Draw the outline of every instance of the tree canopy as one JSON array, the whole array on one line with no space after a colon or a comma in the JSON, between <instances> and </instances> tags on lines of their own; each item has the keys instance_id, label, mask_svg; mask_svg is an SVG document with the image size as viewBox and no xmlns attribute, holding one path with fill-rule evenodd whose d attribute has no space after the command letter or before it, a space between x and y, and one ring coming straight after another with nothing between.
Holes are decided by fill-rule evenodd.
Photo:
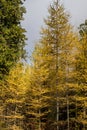
<instances>
[{"instance_id":1,"label":"tree canopy","mask_svg":"<svg viewBox=\"0 0 87 130\"><path fill-rule=\"evenodd\" d=\"M25 34L25 28L24 30L21 26L21 20L23 20L23 15L25 12L25 8L23 6L23 1L19 0L12 1L8 0L7 1L3 0L1 0L0 3L0 78L4 77L2 76L8 74L9 71L11 67L12 66L22 58L25 58L25 48L24 50L25 44L25 40L26 38L24 32Z\"/></svg>"},{"instance_id":2,"label":"tree canopy","mask_svg":"<svg viewBox=\"0 0 87 130\"><path fill-rule=\"evenodd\" d=\"M46 19L44 20L45 26L41 29L40 38L34 49L31 59L31 65L22 62L22 58L25 58L26 54L25 48L25 42L26 38L25 33L25 29L22 28L21 24L21 20L23 20L23 14L25 13L25 9L23 6L24 1L20 0L10 1L12 0L1 0L0 3L0 129L3 130L87 130L87 20L83 23L79 25L78 32L73 31L73 27L71 25L69 21L69 15L66 11L64 7L59 0L54 1L49 7L48 12L49 13Z\"/></svg>"}]
</instances>

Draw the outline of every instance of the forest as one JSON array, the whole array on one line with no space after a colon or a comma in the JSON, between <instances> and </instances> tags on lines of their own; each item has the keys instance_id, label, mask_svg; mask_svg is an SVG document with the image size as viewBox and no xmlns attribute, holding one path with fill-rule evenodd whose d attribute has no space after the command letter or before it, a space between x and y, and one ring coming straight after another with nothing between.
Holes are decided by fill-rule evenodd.
<instances>
[{"instance_id":1,"label":"forest","mask_svg":"<svg viewBox=\"0 0 87 130\"><path fill-rule=\"evenodd\" d=\"M33 51L31 59L31 65L26 62L27 55L28 56L25 48L27 39L26 35L26 31L21 25L21 21L24 20L22 15L26 13L26 10L23 4L25 0L0 0L0 130L87 130L87 69L87 20L83 21L79 26L76 32L69 21L70 14L66 11L63 4L58 0L53 1L50 5L48 9L48 16L44 20L45 26L41 28L40 37L39 41L35 45L34 51Z\"/></svg>"}]
</instances>

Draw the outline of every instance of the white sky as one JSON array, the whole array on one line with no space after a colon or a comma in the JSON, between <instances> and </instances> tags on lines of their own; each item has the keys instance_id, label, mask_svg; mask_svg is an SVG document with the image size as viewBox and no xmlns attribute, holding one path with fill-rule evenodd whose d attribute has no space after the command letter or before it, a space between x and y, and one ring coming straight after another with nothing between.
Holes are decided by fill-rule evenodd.
<instances>
[{"instance_id":1,"label":"white sky","mask_svg":"<svg viewBox=\"0 0 87 130\"><path fill-rule=\"evenodd\" d=\"M27 48L28 54L31 55L33 49L35 44L38 40L40 36L39 34L40 30L40 27L44 25L43 18L47 18L46 17L48 13L48 8L50 4L53 1L51 0L26 0L25 4L24 5L27 11L27 12L24 16L25 20L22 22L22 26L26 29L27 33L26 34L28 39L27 44L28 44L26 48ZM80 26L78 25L84 22L87 17L87 0L60 0L64 5L65 8L69 13L71 17L70 22L76 27Z\"/></svg>"}]
</instances>

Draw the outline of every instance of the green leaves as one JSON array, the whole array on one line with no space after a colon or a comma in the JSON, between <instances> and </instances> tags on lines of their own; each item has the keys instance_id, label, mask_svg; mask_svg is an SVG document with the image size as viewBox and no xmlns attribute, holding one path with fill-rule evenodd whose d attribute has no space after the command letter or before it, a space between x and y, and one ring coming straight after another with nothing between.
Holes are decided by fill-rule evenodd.
<instances>
[{"instance_id":1,"label":"green leaves","mask_svg":"<svg viewBox=\"0 0 87 130\"><path fill-rule=\"evenodd\" d=\"M25 9L22 5L22 2L24 1L18 0L13 1L7 0L8 1L2 0L0 2L0 75L3 75L7 74L9 72L10 68L11 67L17 62L21 59L19 58L25 58L25 54L26 52L24 48L25 46L25 42L26 38L24 32L25 34L25 29L22 28L20 23L23 18L23 14L25 13ZM2 77L4 76L0 76Z\"/></svg>"}]
</instances>

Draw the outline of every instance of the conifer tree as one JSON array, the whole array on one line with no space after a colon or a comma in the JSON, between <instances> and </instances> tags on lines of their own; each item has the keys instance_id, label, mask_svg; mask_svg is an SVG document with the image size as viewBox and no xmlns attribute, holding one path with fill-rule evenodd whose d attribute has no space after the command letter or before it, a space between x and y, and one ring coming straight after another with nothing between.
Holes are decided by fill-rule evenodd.
<instances>
[{"instance_id":1,"label":"conifer tree","mask_svg":"<svg viewBox=\"0 0 87 130\"><path fill-rule=\"evenodd\" d=\"M24 30L21 26L21 20L23 20L23 14L25 13L25 9L22 4L24 0L17 0L13 1L7 0L8 1L2 0L0 0L0 79L4 78L3 77L3 75L8 74L9 71L11 66L12 66L17 62L21 59L19 58L24 58L25 56L25 52L24 48L25 44L25 28Z\"/></svg>"},{"instance_id":2,"label":"conifer tree","mask_svg":"<svg viewBox=\"0 0 87 130\"><path fill-rule=\"evenodd\" d=\"M84 22L86 23L81 24L79 28L80 39L79 41L78 50L78 54L76 58L77 62L76 63L76 72L77 80L79 87L78 100L77 100L79 103L80 111L77 113L79 113L78 115L80 116L78 116L80 120L79 121L80 125L82 125L81 128L82 129L86 130L87 128L86 116L87 102L86 96L87 94L87 21Z\"/></svg>"},{"instance_id":3,"label":"conifer tree","mask_svg":"<svg viewBox=\"0 0 87 130\"><path fill-rule=\"evenodd\" d=\"M13 70L12 68L9 74L3 83L2 89L0 102L0 106L2 109L0 117L0 122L3 122L4 126L3 124L3 129L5 128L10 130L11 129L19 129L21 130L23 127L23 117L24 119L23 109L26 89L27 87L27 79L26 75L27 76L24 72L24 69L22 65L18 64L17 64L15 68L14 66Z\"/></svg>"},{"instance_id":4,"label":"conifer tree","mask_svg":"<svg viewBox=\"0 0 87 130\"><path fill-rule=\"evenodd\" d=\"M49 107L48 101L50 97L48 95L49 91L46 83L46 79L48 78L48 71L45 66L46 65L42 65L42 61L40 59L44 58L43 57L40 52L41 51L39 46L36 46L35 53L34 51L33 58L33 64L31 68L31 75L29 80L30 84L29 82L29 88L26 94L26 98L25 101L27 105L26 110L26 120L28 120L26 126L27 124L27 127L33 130L33 129L38 130L46 129L45 128L46 120L46 118L49 112L48 106Z\"/></svg>"},{"instance_id":5,"label":"conifer tree","mask_svg":"<svg viewBox=\"0 0 87 130\"><path fill-rule=\"evenodd\" d=\"M61 128L67 129L68 126L68 130L70 129L69 124L72 122L69 122L69 103L68 101L70 97L69 98L67 94L70 93L66 91L72 86L75 86L70 84L72 84L73 80L72 80L74 75L70 76L72 73L72 71L67 74L68 73L67 70L68 69L72 70L73 66L74 58L72 58L73 54L74 47L73 47L76 42L76 38L68 21L69 15L68 16L65 12L63 5L62 6L58 0L51 5L50 6L49 11L49 15L47 19L45 19L45 25L46 25L41 31L41 38L38 45L40 49L39 50L35 50L36 52L36 56L34 64L35 63L40 64L39 68L40 70L43 65L48 71L48 77L45 82L50 91L49 93L50 99L49 101L50 109L51 110L48 116L47 117L47 125L46 123L47 129L57 129L57 130ZM64 109L65 112L66 110L67 115L60 112ZM62 118L63 116L64 118L64 119ZM63 103L62 105L60 104ZM62 122L62 127L61 125Z\"/></svg>"}]
</instances>

